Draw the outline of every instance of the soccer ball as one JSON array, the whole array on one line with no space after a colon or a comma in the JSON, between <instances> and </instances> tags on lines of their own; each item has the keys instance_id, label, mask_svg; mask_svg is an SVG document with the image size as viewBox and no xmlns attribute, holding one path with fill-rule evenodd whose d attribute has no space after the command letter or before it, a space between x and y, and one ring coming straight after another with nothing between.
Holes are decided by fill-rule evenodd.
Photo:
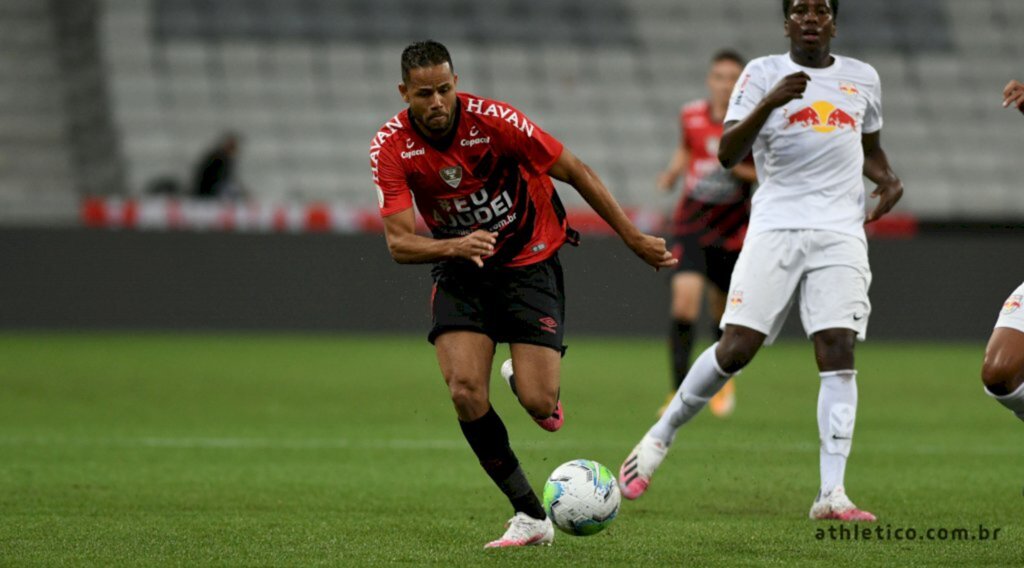
<instances>
[{"instance_id":1,"label":"soccer ball","mask_svg":"<svg viewBox=\"0 0 1024 568\"><path fill-rule=\"evenodd\" d=\"M620 492L616 479L608 468L593 460L579 459L561 465L552 472L544 487L544 507L548 516L559 529L571 535L582 536L592 535L602 531L613 521L617 514L621 499Z\"/></svg>"}]
</instances>

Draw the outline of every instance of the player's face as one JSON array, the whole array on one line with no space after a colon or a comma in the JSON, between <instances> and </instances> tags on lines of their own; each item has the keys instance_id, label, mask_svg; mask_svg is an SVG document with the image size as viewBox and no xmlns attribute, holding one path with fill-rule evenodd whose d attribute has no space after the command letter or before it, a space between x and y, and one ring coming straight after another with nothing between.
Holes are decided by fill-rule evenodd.
<instances>
[{"instance_id":1,"label":"player's face","mask_svg":"<svg viewBox=\"0 0 1024 568\"><path fill-rule=\"evenodd\" d=\"M836 26L830 0L792 0L790 12L785 24L786 36L790 38L792 47L805 51L819 51L828 49L832 38L836 36Z\"/></svg>"},{"instance_id":2,"label":"player's face","mask_svg":"<svg viewBox=\"0 0 1024 568\"><path fill-rule=\"evenodd\" d=\"M721 105L727 102L739 77L742 73L742 69L738 63L728 60L714 62L709 71L707 80L707 84L712 102L717 105Z\"/></svg>"},{"instance_id":3,"label":"player's face","mask_svg":"<svg viewBox=\"0 0 1024 568\"><path fill-rule=\"evenodd\" d=\"M399 89L405 102L409 104L411 115L422 128L432 134L441 135L447 133L453 123L456 100L456 89L458 77L452 71L447 62L442 64L429 67L410 69L408 81L399 85Z\"/></svg>"}]
</instances>

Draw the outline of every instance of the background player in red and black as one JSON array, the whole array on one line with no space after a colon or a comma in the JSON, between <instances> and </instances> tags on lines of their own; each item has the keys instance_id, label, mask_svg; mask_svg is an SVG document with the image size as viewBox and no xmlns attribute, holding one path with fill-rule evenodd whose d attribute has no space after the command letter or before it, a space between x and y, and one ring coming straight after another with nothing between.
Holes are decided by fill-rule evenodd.
<instances>
[{"instance_id":1,"label":"background player in red and black","mask_svg":"<svg viewBox=\"0 0 1024 568\"><path fill-rule=\"evenodd\" d=\"M668 167L658 178L658 188L664 191L672 191L679 177L684 177L683 192L672 217L670 250L680 261L671 282L672 295L670 340L673 370L671 391L666 402L659 411L659 417L688 372L694 336L693 327L700 316L705 290L715 327L712 333L721 334L716 325L723 313L731 275L740 251L749 219L749 199L752 185L757 179L752 158L730 170L723 169L716 156L730 96L746 62L732 50L723 50L713 57L707 77L708 98L685 104L680 113L681 140ZM709 403L715 416L728 416L734 405L734 386L731 380Z\"/></svg>"},{"instance_id":2,"label":"background player in red and black","mask_svg":"<svg viewBox=\"0 0 1024 568\"><path fill-rule=\"evenodd\" d=\"M654 268L675 265L663 239L643 234L632 224L593 171L519 111L505 103L456 92L458 80L446 47L428 40L410 45L402 54L403 81L398 88L408 108L387 122L371 142L370 160L391 256L399 263L437 263L434 269L433 326L430 335L465 437L487 473L509 499L515 511L504 536L487 546L519 546L551 543L553 528L511 449L507 431L489 401L489 381L496 343L509 342L512 359L508 380L523 407L544 429L557 430L563 422L559 393L564 317L564 295L558 249L574 237L550 177L571 184L637 255ZM432 238L415 233L414 202L432 233Z\"/></svg>"}]
</instances>

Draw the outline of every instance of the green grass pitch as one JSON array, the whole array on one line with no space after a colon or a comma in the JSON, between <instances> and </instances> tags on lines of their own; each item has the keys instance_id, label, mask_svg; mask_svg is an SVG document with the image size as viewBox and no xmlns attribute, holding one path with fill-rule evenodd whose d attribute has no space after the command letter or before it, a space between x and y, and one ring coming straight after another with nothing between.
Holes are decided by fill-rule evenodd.
<instances>
[{"instance_id":1,"label":"green grass pitch","mask_svg":"<svg viewBox=\"0 0 1024 568\"><path fill-rule=\"evenodd\" d=\"M856 503L878 514L882 528L1001 530L996 541L838 541L817 539L817 530L838 526L805 518L817 487L816 372L809 342L788 342L766 349L738 380L738 404L735 416L723 421L704 413L684 429L648 494L638 502L623 502L618 520L604 533L583 539L558 534L552 548L483 551L482 544L498 536L512 511L479 467L462 438L429 345L421 337L141 334L112 335L0 333L0 565L411 565L837 565L1021 565L1024 561L1024 425L983 394L978 377L983 346L869 343L858 346L860 404L854 448L847 473L847 489ZM555 435L540 430L518 406L496 372L506 349L498 348L491 398L536 489L557 464L579 457L595 459L617 471L621 461L648 426L667 391L667 355L663 341L571 338L561 384L568 422Z\"/></svg>"}]
</instances>

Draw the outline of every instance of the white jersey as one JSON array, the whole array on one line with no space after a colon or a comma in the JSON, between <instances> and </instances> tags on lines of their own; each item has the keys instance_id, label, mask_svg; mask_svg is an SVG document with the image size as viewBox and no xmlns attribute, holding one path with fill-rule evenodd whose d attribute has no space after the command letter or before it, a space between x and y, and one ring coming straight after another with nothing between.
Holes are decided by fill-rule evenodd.
<instances>
[{"instance_id":1,"label":"white jersey","mask_svg":"<svg viewBox=\"0 0 1024 568\"><path fill-rule=\"evenodd\" d=\"M744 120L771 89L787 75L802 71L811 77L802 99L793 100L772 112L752 147L760 186L754 195L748 235L783 229L811 229L837 231L864 239L865 200L864 196L862 134L878 132L882 127L880 78L873 67L853 58L838 56L830 67L822 69L807 68L794 63L788 54L759 57L747 65L732 94L725 122Z\"/></svg>"}]
</instances>

